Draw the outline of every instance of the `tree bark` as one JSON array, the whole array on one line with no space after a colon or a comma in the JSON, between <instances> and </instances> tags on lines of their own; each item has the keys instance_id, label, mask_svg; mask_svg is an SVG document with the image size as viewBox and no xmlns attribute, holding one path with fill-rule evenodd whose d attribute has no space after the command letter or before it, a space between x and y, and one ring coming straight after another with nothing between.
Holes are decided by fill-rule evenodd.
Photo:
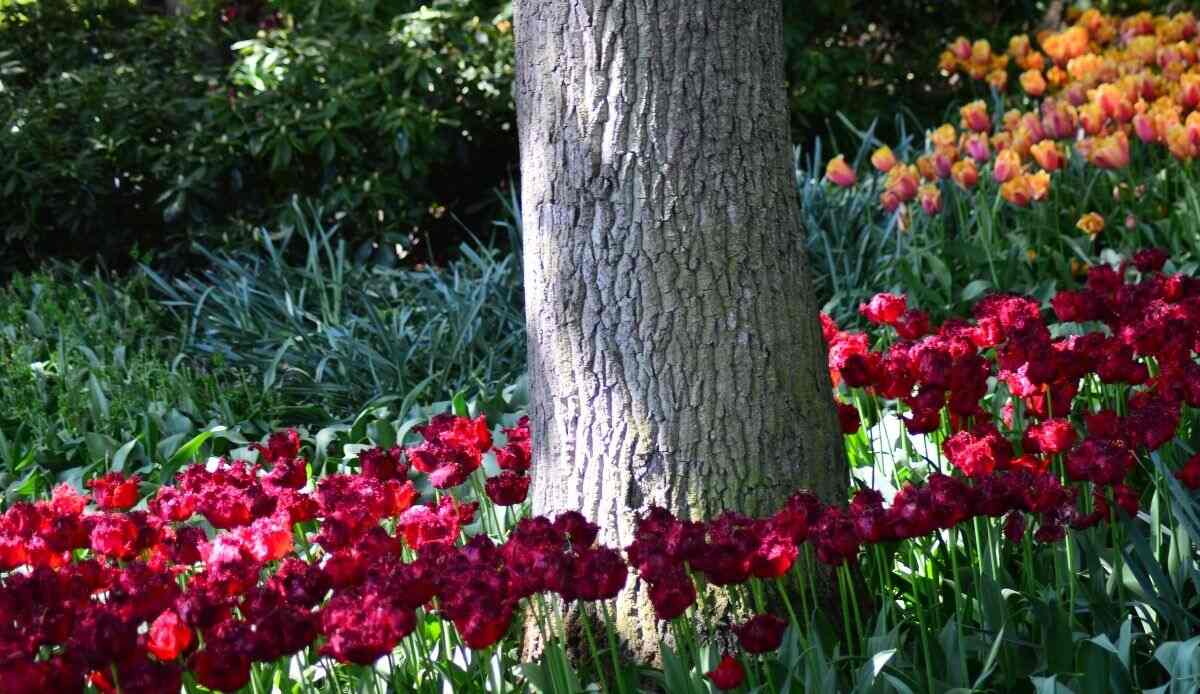
<instances>
[{"instance_id":1,"label":"tree bark","mask_svg":"<svg viewBox=\"0 0 1200 694\"><path fill-rule=\"evenodd\" d=\"M730 509L756 515L772 512L797 488L808 487L830 502L844 500L847 472L805 255L793 177L785 90L781 0L516 0L516 96L520 145L533 450L533 510L544 515L575 508L602 526L601 542L623 547L630 542L636 515L655 504L696 520ZM632 586L618 602L618 625L636 655L656 651L658 631L642 586Z\"/></svg>"},{"instance_id":2,"label":"tree bark","mask_svg":"<svg viewBox=\"0 0 1200 694\"><path fill-rule=\"evenodd\" d=\"M1065 0L1051 0L1041 22L1041 27L1045 29L1057 29L1062 21L1065 8Z\"/></svg>"}]
</instances>

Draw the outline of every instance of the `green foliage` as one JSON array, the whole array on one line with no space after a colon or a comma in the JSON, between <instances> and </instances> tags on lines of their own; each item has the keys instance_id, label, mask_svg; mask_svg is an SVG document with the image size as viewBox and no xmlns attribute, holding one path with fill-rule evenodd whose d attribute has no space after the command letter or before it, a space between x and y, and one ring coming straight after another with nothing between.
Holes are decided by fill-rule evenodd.
<instances>
[{"instance_id":1,"label":"green foliage","mask_svg":"<svg viewBox=\"0 0 1200 694\"><path fill-rule=\"evenodd\" d=\"M266 15L261 6L238 6L233 20L229 9L196 5L187 17L160 17L121 3L49 1L0 9L0 45L11 46L0 59L0 201L0 252L6 266L53 251L87 259L97 253L120 260L130 248L187 248L190 241L246 243L254 227L285 228L300 223L292 214L294 200L310 200L329 212L347 236L407 244L429 231L430 209L441 218L441 178L454 178L458 190L473 190L444 167L471 167L484 152L511 151L511 23L506 3L471 0L436 0L424 8L406 0L387 4L296 2L260 21L277 28L260 30L236 17ZM480 198L492 181L480 182Z\"/></svg>"},{"instance_id":2,"label":"green foliage","mask_svg":"<svg viewBox=\"0 0 1200 694\"><path fill-rule=\"evenodd\" d=\"M144 460L154 455L156 445L167 438L166 449L213 422L244 423L250 432L258 429L249 421L272 408L276 396L248 388L244 374L235 369L208 370L202 365L175 356L176 341L165 315L148 296L145 281L120 281L62 266L49 273L15 277L0 294L0 488L11 492L23 484L54 481L64 476L77 480L84 466L112 460L124 442L140 436L140 443L123 457Z\"/></svg>"},{"instance_id":3,"label":"green foliage","mask_svg":"<svg viewBox=\"0 0 1200 694\"><path fill-rule=\"evenodd\" d=\"M289 403L311 405L321 417L338 419L353 414L362 403L379 396L398 395L424 399L470 386L488 389L513 381L524 369L525 346L520 279L516 258L493 248L463 246L460 258L443 269L403 270L353 258L334 227L327 230L315 225L285 236L278 244L264 235L262 253L220 254L200 249L207 270L171 280L149 273L165 303L178 317L185 336L182 349L200 359L214 358L256 374L262 393L276 392ZM292 254L304 258L300 265L287 260Z\"/></svg>"}]
</instances>

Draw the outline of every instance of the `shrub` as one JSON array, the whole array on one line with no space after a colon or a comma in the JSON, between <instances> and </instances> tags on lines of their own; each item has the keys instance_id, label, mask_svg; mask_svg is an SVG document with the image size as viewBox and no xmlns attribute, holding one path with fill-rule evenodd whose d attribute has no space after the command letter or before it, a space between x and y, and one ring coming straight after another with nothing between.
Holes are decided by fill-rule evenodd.
<instances>
[{"instance_id":1,"label":"shrub","mask_svg":"<svg viewBox=\"0 0 1200 694\"><path fill-rule=\"evenodd\" d=\"M428 234L431 212L440 219L447 203L477 203L475 199L452 198L438 183L441 168L474 166L478 153L511 148L511 24L503 3L468 0L438 0L421 9L415 1L378 5L292 3L275 16L245 5L211 8L199 3L187 17L157 17L118 2L76 4L54 0L0 9L0 42L16 46L7 55L0 99L0 149L10 154L0 166L0 249L7 265L50 252L87 257L99 252L119 261L129 249L187 249L191 241L246 243L253 227L294 227L293 202L313 200L337 218L346 236L409 245ZM456 175L457 189L481 197L494 180L466 187ZM256 17L263 28L245 22Z\"/></svg>"}]
</instances>

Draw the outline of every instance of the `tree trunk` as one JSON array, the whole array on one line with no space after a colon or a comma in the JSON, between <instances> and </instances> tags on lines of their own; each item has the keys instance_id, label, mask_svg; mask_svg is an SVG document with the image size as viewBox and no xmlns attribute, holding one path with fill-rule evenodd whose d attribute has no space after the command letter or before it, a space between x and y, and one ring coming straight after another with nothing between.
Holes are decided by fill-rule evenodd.
<instances>
[{"instance_id":1,"label":"tree trunk","mask_svg":"<svg viewBox=\"0 0 1200 694\"><path fill-rule=\"evenodd\" d=\"M1065 0L1051 0L1041 22L1041 27L1045 29L1052 29L1057 30L1062 21L1065 8Z\"/></svg>"},{"instance_id":2,"label":"tree trunk","mask_svg":"<svg viewBox=\"0 0 1200 694\"><path fill-rule=\"evenodd\" d=\"M797 488L808 487L830 502L844 500L847 472L805 256L793 177L784 76L781 0L516 0L516 95L520 143L533 454L533 509L538 514L577 509L602 526L601 542L623 547L630 542L636 514L655 504L696 520L729 509L760 515L773 511ZM619 627L638 656L656 649L657 627L642 588L631 585L618 603Z\"/></svg>"}]
</instances>

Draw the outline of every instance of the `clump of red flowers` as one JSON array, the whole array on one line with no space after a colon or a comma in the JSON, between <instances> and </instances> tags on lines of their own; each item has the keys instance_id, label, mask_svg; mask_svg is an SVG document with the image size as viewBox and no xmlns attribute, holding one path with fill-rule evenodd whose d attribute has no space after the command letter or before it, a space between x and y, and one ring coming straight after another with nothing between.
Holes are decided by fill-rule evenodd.
<instances>
[{"instance_id":1,"label":"clump of red flowers","mask_svg":"<svg viewBox=\"0 0 1200 694\"><path fill-rule=\"evenodd\" d=\"M1137 257L1138 281L1127 282L1128 268L1093 268L1083 289L1061 293L1050 302L1058 321L1076 323L1075 330L1059 330L1036 302L1025 297L995 294L978 303L972 320L951 320L935 329L900 296L882 295L863 306L863 314L889 331L885 346L873 351L865 333L844 332L823 316L831 370L842 392L837 411L845 433L858 431L863 421L850 399L896 408L911 434L939 432L941 470L901 486L889 503L874 489L859 489L848 504L825 504L809 492L796 492L773 514L755 519L729 510L707 521L685 520L654 506L640 516L625 554L597 543L600 528L575 511L521 519L502 542L480 531L480 498L462 498L479 487L494 506L520 505L528 495L532 451L528 419L504 430L504 445L495 450L487 420L440 414L418 430L424 440L417 446L362 450L356 471L310 480L299 432L283 431L254 446L258 461L218 459L185 468L139 507L141 479L114 471L89 481L90 495L62 484L45 501L13 503L0 517L0 692L79 691L86 682L106 691L176 691L186 671L211 690L237 690L249 681L252 663L284 658L311 647L336 660L367 665L392 652L428 612L446 619L470 648L489 648L508 633L523 600L550 593L565 601L609 601L625 588L632 568L646 585L654 611L664 621L681 616L698 600L696 580L720 587L781 577L793 569L803 543L810 543L818 561L835 565L857 561L864 546L921 537L981 517L1002 519L1006 539L1047 542L1138 509L1137 458L1175 438L1184 407L1200 407L1200 369L1194 358L1200 339L1200 281L1163 273L1157 254ZM733 629L745 653L766 653L779 647L788 622L761 613ZM707 677L719 690L740 687L746 672L728 653ZM1078 393L1116 384L1124 400L1096 412ZM1184 488L1200 489L1200 455L1173 472ZM481 480L485 456L494 452L500 473ZM435 498L422 498L420 474L437 490Z\"/></svg>"}]
</instances>

